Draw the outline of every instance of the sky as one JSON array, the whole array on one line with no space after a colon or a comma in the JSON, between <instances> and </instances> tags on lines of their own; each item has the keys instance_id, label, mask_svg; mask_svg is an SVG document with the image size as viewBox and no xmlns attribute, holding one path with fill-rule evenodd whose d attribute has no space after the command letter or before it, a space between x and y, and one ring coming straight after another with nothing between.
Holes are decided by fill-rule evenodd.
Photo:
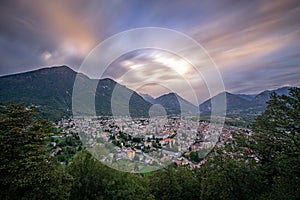
<instances>
[{"instance_id":1,"label":"sky","mask_svg":"<svg viewBox=\"0 0 300 200\"><path fill-rule=\"evenodd\" d=\"M202 46L216 65L221 74L226 90L233 93L257 93L267 89L273 89L283 86L300 86L300 0L259 0L255 1L229 0L151 0L53 0L49 1L33 0L3 0L0 4L0 76L28 71L48 66L66 65L77 71L90 51L103 41L116 34L130 29L148 27L160 27L182 32L196 41ZM105 75L131 88L137 89L140 93L148 93L155 97L167 92L175 90L184 97L194 102L187 89L182 86L186 80L191 80L194 89L199 90L198 97L205 99L207 95L207 89L204 82L193 73L193 67L179 56L160 50L151 49L130 52L114 60L107 70ZM142 77L156 77L152 80L162 79L171 84L172 88L162 84L134 85L136 74L129 74L125 80L123 75L132 69L143 66ZM92 71L88 76L94 79ZM194 54L191 50L186 53Z\"/></svg>"}]
</instances>

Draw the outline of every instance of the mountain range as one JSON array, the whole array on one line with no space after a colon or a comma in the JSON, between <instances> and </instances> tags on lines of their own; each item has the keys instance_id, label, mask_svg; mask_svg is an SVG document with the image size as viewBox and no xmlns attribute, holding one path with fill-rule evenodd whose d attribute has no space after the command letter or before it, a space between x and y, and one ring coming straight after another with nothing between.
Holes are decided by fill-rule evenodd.
<instances>
[{"instance_id":1,"label":"mountain range","mask_svg":"<svg viewBox=\"0 0 300 200\"><path fill-rule=\"evenodd\" d=\"M0 77L0 100L1 104L13 103L20 103L24 102L30 105L36 106L38 111L40 111L44 117L57 120L63 117L68 117L72 115L72 96L74 83L77 73L68 67L66 66L59 66L57 67L45 68L29 72ZM123 86L123 87L111 79L106 78L101 80L91 79L83 74L79 74L81 83L85 87L82 92L85 94L89 94L93 92L91 89L90 85L99 83L98 84L95 95L95 109L97 115L111 115L111 104L110 100L114 89L118 84L125 92L127 91L132 92L132 96L128 100L130 113L133 117L142 116L147 116L148 110L152 104L146 101L139 95L135 92Z\"/></svg>"},{"instance_id":2,"label":"mountain range","mask_svg":"<svg viewBox=\"0 0 300 200\"><path fill-rule=\"evenodd\" d=\"M149 95L141 94L142 97L147 101L153 104L159 104L163 106L166 111L167 115L174 115L179 114L181 113L194 115L199 114L199 108L183 98L178 95L178 94L171 92L172 93L165 94L155 99Z\"/></svg>"},{"instance_id":3,"label":"mountain range","mask_svg":"<svg viewBox=\"0 0 300 200\"><path fill-rule=\"evenodd\" d=\"M73 86L77 73L66 66L56 66L23 73L4 76L0 77L0 103L3 105L12 102L18 103L25 102L29 105L35 105L38 111L45 117L58 120L63 117L68 117L72 115L72 100ZM198 107L174 93L165 94L157 98L154 98L147 94L139 94L120 84L111 79L107 78L99 80L95 79L91 79L87 76L79 73L78 75L85 88L83 89L84 94L90 94L93 92L88 85L97 84L95 95L95 109L97 115L112 115L111 100L113 92L116 87L120 90L123 96L120 97L120 101L117 99L115 103L120 107L120 110L125 109L127 105L122 102L129 101L129 112L132 117L148 117L149 108L154 104L159 104L164 107L165 111L169 115L187 114L194 115L199 114L199 109L202 114L209 114L211 110L211 99L201 103ZM236 115L243 114L256 115L264 110L272 92L279 94L288 94L289 87L285 87L270 91L267 90L258 94L253 94L249 95L243 94L233 94L226 92L227 108L227 113ZM133 94L129 97L125 95ZM218 98L218 96L211 98ZM80 113L83 115L86 113Z\"/></svg>"},{"instance_id":4,"label":"mountain range","mask_svg":"<svg viewBox=\"0 0 300 200\"><path fill-rule=\"evenodd\" d=\"M227 92L225 92L226 98L227 110L226 111L227 115L257 115L261 113L265 109L272 93L275 93L279 95L288 95L289 93L289 89L292 87L284 87L273 90L267 90L262 92L258 94L249 94L251 95L243 94L234 94ZM208 114L211 112L211 99L208 99L208 100L199 105L201 113ZM224 93L223 93L211 98L216 98L220 95L224 95Z\"/></svg>"}]
</instances>

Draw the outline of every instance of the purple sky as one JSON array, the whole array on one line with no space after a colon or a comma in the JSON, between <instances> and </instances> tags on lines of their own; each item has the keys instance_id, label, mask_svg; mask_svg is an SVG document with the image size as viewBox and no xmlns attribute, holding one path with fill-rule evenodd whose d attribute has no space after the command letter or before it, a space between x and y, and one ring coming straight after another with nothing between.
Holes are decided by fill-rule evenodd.
<instances>
[{"instance_id":1,"label":"purple sky","mask_svg":"<svg viewBox=\"0 0 300 200\"><path fill-rule=\"evenodd\" d=\"M219 68L227 91L237 93L254 93L287 85L300 86L300 1L280 0L268 0L250 1L230 0L218 1L206 0L202 1L190 0L169 1L165 0L154 1L138 0L102 0L53 0L49 1L31 0L5 0L0 2L0 75L10 74L32 70L47 66L65 64L77 71L85 57L96 45L114 34L130 29L151 26L169 28L182 32L196 40L205 48ZM173 55L159 52L136 51L117 59L109 69L107 74L118 81L118 77L130 67L139 64L152 64L155 70L161 66L160 73L161 77L174 80L175 75L163 65L170 65L181 73L188 71L188 67ZM156 92L148 86L141 92L148 92L155 96L165 92L163 89L156 88ZM144 76L153 76L154 71L150 70ZM156 59L158 54L161 59Z\"/></svg>"}]
</instances>

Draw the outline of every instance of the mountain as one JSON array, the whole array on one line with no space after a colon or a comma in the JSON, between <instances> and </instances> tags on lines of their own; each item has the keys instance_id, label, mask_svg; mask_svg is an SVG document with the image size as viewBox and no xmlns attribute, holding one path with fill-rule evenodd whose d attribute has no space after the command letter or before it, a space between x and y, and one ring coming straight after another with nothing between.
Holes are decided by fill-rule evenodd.
<instances>
[{"instance_id":1,"label":"mountain","mask_svg":"<svg viewBox=\"0 0 300 200\"><path fill-rule=\"evenodd\" d=\"M239 95L228 93L230 92L223 92L211 98L216 99L221 98L221 95L226 95L226 99L227 113L229 112L231 113L235 112L244 111L248 109L248 108L252 106L252 102L248 100L247 100ZM209 114L211 111L211 99L209 99L199 105L200 112L202 113Z\"/></svg>"},{"instance_id":2,"label":"mountain","mask_svg":"<svg viewBox=\"0 0 300 200\"><path fill-rule=\"evenodd\" d=\"M18 103L25 102L29 104L37 105L39 110L46 116L51 116L51 118L56 118L70 115L71 105L72 89L73 83L75 79L76 73L72 70L65 66L60 67L46 68L24 73L0 77L0 101L2 104L6 104L10 102L14 102Z\"/></svg>"},{"instance_id":3,"label":"mountain","mask_svg":"<svg viewBox=\"0 0 300 200\"><path fill-rule=\"evenodd\" d=\"M267 103L270 99L270 95L274 92L279 95L288 95L289 93L289 89L292 87L283 87L273 90L267 90L262 92L258 94L253 94L249 95L245 94L233 94L226 92L225 91L226 98L227 110L227 114L233 114L237 115L240 114L255 115L259 114L265 110ZM211 99L218 98L219 95L224 95L224 93L221 93L211 98L199 105L200 111L200 112L205 114L209 114L211 110Z\"/></svg>"},{"instance_id":4,"label":"mountain","mask_svg":"<svg viewBox=\"0 0 300 200\"><path fill-rule=\"evenodd\" d=\"M155 100L151 95L147 94L140 93L139 95L143 97L143 99L152 104L153 104Z\"/></svg>"},{"instance_id":5,"label":"mountain","mask_svg":"<svg viewBox=\"0 0 300 200\"><path fill-rule=\"evenodd\" d=\"M236 94L237 96L246 100L251 101L254 99L257 94Z\"/></svg>"},{"instance_id":6,"label":"mountain","mask_svg":"<svg viewBox=\"0 0 300 200\"><path fill-rule=\"evenodd\" d=\"M174 93L165 94L155 99L149 95L145 94L140 95L134 91L127 88L108 78L99 80L91 79L83 74L77 73L65 65L55 67L45 68L29 72L0 77L0 104L6 104L10 102L14 102L18 103L25 102L29 105L35 105L38 111L44 117L52 119L59 119L64 116L68 117L72 115L72 104L77 105L79 109L74 111L77 114L84 115L91 114L90 110L95 110L97 115L129 115L133 117L148 116L149 108L154 104L159 104L164 107L168 115L187 114L198 114L199 110L203 114L209 114L211 110L211 99L204 102L197 107L191 103ZM211 98L217 100L222 95L226 95L228 116L232 115L238 117L242 115L255 116L263 111L267 105L266 102L270 99L270 95L273 91L279 95L288 94L290 87L285 87L274 90L267 90L255 95L223 93ZM80 93L83 99L87 96L95 97L95 105L89 105L85 102L80 102L72 101L73 87L76 76L81 84Z\"/></svg>"},{"instance_id":7,"label":"mountain","mask_svg":"<svg viewBox=\"0 0 300 200\"><path fill-rule=\"evenodd\" d=\"M266 104L270 99L270 97L271 93L275 92L276 94L281 95L288 95L289 93L289 89L292 87L281 87L283 88L279 88L274 90L266 90L256 95L254 99L253 100L256 104L257 106L266 107L267 104Z\"/></svg>"},{"instance_id":8,"label":"mountain","mask_svg":"<svg viewBox=\"0 0 300 200\"><path fill-rule=\"evenodd\" d=\"M158 104L162 105L165 109L168 115L190 114L198 114L199 112L197 106L194 105L188 101L184 99L175 93L170 93L161 96L155 99L154 98L153 104Z\"/></svg>"},{"instance_id":9,"label":"mountain","mask_svg":"<svg viewBox=\"0 0 300 200\"><path fill-rule=\"evenodd\" d=\"M12 102L20 103L25 102L29 105L35 105L43 116L52 119L59 119L64 116L72 116L72 96L74 83L77 73L68 67L66 66L58 66L56 67L45 68L29 72L0 77L0 100L1 104L6 104ZM98 84L95 95L95 103L96 113L99 115L112 115L111 106L111 98L115 87L122 88L123 94L132 94L131 99L123 97L123 103L126 99L129 103L130 116L146 116L151 105L135 92L123 86L110 79L94 80L82 74L78 74L81 82L84 87L82 91L83 95L92 93L90 85Z\"/></svg>"},{"instance_id":10,"label":"mountain","mask_svg":"<svg viewBox=\"0 0 300 200\"><path fill-rule=\"evenodd\" d=\"M131 90L124 86L119 84L113 80L108 78L106 78L99 81L96 91L95 103L96 111L97 115L108 115L123 116L128 114L132 117L141 117L148 116L148 112L152 104L146 101L136 92Z\"/></svg>"}]
</instances>

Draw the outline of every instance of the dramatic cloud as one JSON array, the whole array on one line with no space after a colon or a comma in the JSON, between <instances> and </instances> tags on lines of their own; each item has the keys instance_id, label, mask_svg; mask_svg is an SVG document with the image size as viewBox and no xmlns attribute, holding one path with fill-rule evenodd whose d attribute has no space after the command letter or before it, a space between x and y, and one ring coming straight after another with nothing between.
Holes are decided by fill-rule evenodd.
<instances>
[{"instance_id":1,"label":"dramatic cloud","mask_svg":"<svg viewBox=\"0 0 300 200\"><path fill-rule=\"evenodd\" d=\"M286 85L299 86L300 62L300 2L296 0L269 0L246 1L231 0L217 1L206 0L168 1L161 0L153 1L130 0L126 1L114 0L107 1L89 0L54 0L50 1L30 0L14 0L0 2L0 74L3 75L31 70L46 66L65 64L77 70L85 57L97 44L116 33L130 29L151 26L155 26L173 29L184 33L193 38L204 47L218 66L223 78L227 90L232 92L253 93ZM139 87L135 84L142 79L151 77L153 83L139 88L141 92L148 93L157 96L167 91L166 87L157 85L162 81L167 82L183 96L190 99L184 79L188 79L192 86L200 91L197 97L203 99L207 98L207 90L204 82L195 75L191 66L179 57L170 53L159 51L138 51L129 53L114 61L105 74L132 88ZM187 54L193 55L193 50L188 47L182 51ZM201 56L195 55L193 56L201 62ZM115 45L128 45L124 43Z\"/></svg>"},{"instance_id":2,"label":"dramatic cloud","mask_svg":"<svg viewBox=\"0 0 300 200\"><path fill-rule=\"evenodd\" d=\"M130 88L136 90L141 93L148 93L155 97L160 96L164 92L176 92L181 96L192 101L193 103L198 104L197 98L201 99L208 98L205 84L201 76L193 66L179 56L160 50L147 49L145 50L140 50L132 52L121 57L111 64L107 69L103 77L111 77L120 83L125 85ZM117 68L121 70L114 70Z\"/></svg>"}]
</instances>

